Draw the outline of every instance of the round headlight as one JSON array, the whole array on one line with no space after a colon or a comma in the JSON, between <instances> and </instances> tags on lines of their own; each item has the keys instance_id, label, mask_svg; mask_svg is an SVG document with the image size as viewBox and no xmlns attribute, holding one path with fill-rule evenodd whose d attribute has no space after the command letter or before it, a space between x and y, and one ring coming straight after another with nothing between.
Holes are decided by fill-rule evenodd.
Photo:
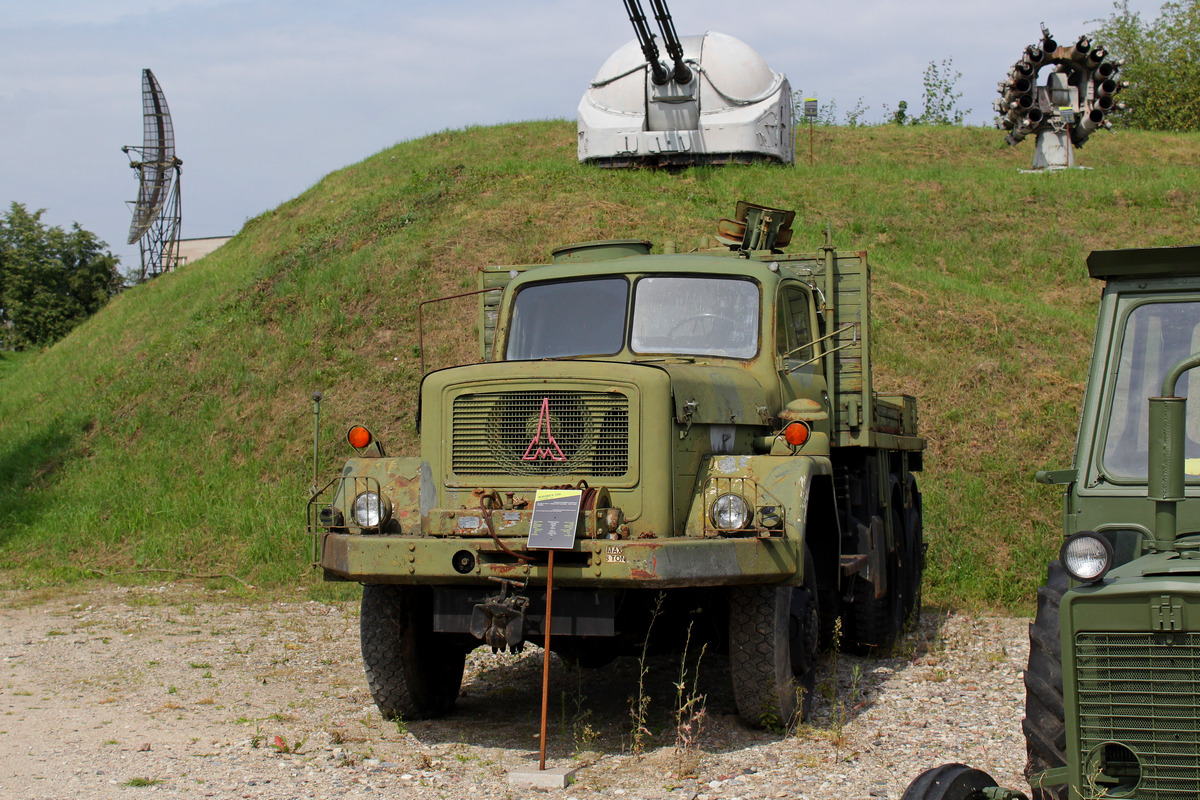
<instances>
[{"instance_id":1,"label":"round headlight","mask_svg":"<svg viewBox=\"0 0 1200 800\"><path fill-rule=\"evenodd\" d=\"M750 509L744 498L735 494L723 494L716 498L710 509L710 518L714 526L719 530L730 531L744 529L750 517Z\"/></svg>"},{"instance_id":2,"label":"round headlight","mask_svg":"<svg viewBox=\"0 0 1200 800\"><path fill-rule=\"evenodd\" d=\"M1064 542L1060 551L1060 561L1070 576L1078 581L1087 583L1100 581L1112 566L1113 552L1109 541L1095 532L1083 531L1073 535Z\"/></svg>"},{"instance_id":3,"label":"round headlight","mask_svg":"<svg viewBox=\"0 0 1200 800\"><path fill-rule=\"evenodd\" d=\"M366 491L357 495L354 502L354 518L358 525L364 528L378 528L387 522L390 517L391 511L390 502L384 497L374 491Z\"/></svg>"}]
</instances>

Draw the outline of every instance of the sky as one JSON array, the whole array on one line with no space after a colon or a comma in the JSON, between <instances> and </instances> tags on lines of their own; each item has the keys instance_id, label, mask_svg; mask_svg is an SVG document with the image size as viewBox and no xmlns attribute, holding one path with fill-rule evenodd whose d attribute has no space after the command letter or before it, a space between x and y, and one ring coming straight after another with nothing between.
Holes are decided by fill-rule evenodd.
<instances>
[{"instance_id":1,"label":"sky","mask_svg":"<svg viewBox=\"0 0 1200 800\"><path fill-rule=\"evenodd\" d=\"M138 246L125 244L138 181L121 146L142 144L141 69L150 67L162 87L172 115L182 170L182 237L234 235L246 221L296 196L328 174L396 144L443 130L535 119L575 119L579 99L605 60L634 34L619 0L413 2L394 0L0 0L0 209L18 201L31 210L46 209L42 222L68 227L75 221L104 240L128 273L139 265ZM878 122L903 99L919 114L926 66L950 59L968 125L992 125L996 86L1045 23L1060 44L1071 42L1113 12L1111 1L995 2L868 0L841 3L761 0L748 7L716 0L672 0L668 3L680 36L721 31L753 46L772 69L787 76L793 89L837 106L839 118L860 103L868 108L860 121ZM1154 20L1162 3L1130 0L1130 9Z\"/></svg>"}]
</instances>

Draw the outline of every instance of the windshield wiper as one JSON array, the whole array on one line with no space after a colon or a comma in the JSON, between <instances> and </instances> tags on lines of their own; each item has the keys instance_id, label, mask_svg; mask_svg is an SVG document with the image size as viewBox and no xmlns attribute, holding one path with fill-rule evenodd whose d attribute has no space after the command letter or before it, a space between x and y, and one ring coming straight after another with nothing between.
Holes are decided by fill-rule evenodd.
<instances>
[{"instance_id":1,"label":"windshield wiper","mask_svg":"<svg viewBox=\"0 0 1200 800\"><path fill-rule=\"evenodd\" d=\"M669 361L677 361L687 363L693 363L697 360L695 356L674 355L672 356L665 356L643 359L635 359L630 363L649 363Z\"/></svg>"}]
</instances>

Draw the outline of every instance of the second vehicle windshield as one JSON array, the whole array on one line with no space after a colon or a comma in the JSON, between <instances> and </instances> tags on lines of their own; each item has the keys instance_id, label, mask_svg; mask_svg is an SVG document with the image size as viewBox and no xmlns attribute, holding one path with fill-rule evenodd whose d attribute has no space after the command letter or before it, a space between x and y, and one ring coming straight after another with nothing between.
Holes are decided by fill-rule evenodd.
<instances>
[{"instance_id":1,"label":"second vehicle windshield","mask_svg":"<svg viewBox=\"0 0 1200 800\"><path fill-rule=\"evenodd\" d=\"M761 296L757 284L747 279L700 276L646 276L635 281L630 325L629 281L621 277L533 283L520 290L515 299L506 352L506 360L613 355L623 350L628 335L628 347L636 354L674 354L747 359L757 354Z\"/></svg>"}]
</instances>

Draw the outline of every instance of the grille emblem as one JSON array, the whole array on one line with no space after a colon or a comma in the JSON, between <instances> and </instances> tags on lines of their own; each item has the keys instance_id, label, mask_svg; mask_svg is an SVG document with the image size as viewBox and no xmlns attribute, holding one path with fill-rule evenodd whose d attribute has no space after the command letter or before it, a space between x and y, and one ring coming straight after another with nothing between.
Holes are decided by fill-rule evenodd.
<instances>
[{"instance_id":1,"label":"grille emblem","mask_svg":"<svg viewBox=\"0 0 1200 800\"><path fill-rule=\"evenodd\" d=\"M548 397L544 397L539 415L537 429L521 459L525 461L536 461L548 458L553 461L565 461L566 457L553 435L551 428L551 422ZM553 451L542 443L543 429L546 442L553 447Z\"/></svg>"},{"instance_id":2,"label":"grille emblem","mask_svg":"<svg viewBox=\"0 0 1200 800\"><path fill-rule=\"evenodd\" d=\"M1172 597L1168 595L1162 595L1159 599L1151 601L1151 626L1154 631L1180 631L1184 629L1183 618L1183 604L1181 599Z\"/></svg>"}]
</instances>

